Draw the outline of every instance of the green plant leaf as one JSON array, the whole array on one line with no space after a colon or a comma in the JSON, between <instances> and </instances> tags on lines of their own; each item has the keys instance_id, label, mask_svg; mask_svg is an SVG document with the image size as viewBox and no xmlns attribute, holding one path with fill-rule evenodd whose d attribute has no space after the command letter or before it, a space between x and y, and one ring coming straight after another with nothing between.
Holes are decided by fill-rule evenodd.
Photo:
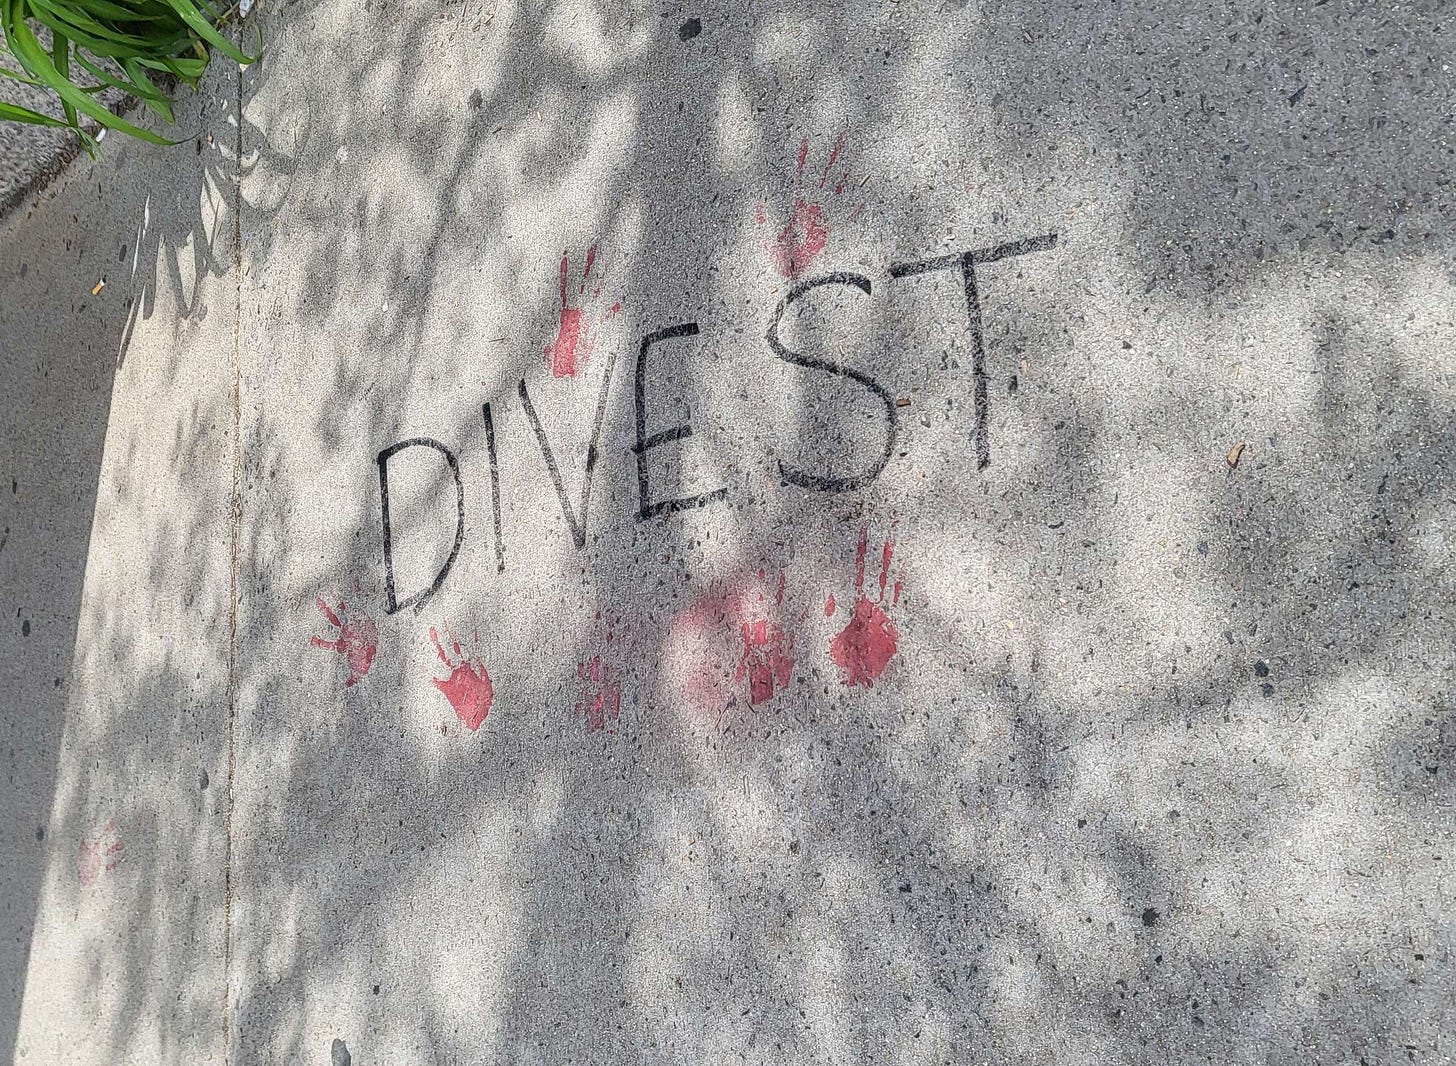
<instances>
[{"instance_id":1,"label":"green plant leaf","mask_svg":"<svg viewBox=\"0 0 1456 1066\"><path fill-rule=\"evenodd\" d=\"M241 64L251 63L253 59L245 54L217 31L189 0L167 0L167 2L200 38Z\"/></svg>"},{"instance_id":2,"label":"green plant leaf","mask_svg":"<svg viewBox=\"0 0 1456 1066\"><path fill-rule=\"evenodd\" d=\"M162 58L139 58L138 62L151 69L165 71L194 84L205 72L208 64L206 60L183 56Z\"/></svg>"},{"instance_id":3,"label":"green plant leaf","mask_svg":"<svg viewBox=\"0 0 1456 1066\"><path fill-rule=\"evenodd\" d=\"M155 85L135 59L126 59L121 61L122 68L131 80L137 93L150 109L169 124L173 124L175 119L169 100Z\"/></svg>"},{"instance_id":4,"label":"green plant leaf","mask_svg":"<svg viewBox=\"0 0 1456 1066\"><path fill-rule=\"evenodd\" d=\"M60 74L69 80L69 66L70 44L66 37L58 33L53 33L52 50L52 58ZM74 128L79 125L76 110L72 104L63 101L63 110L68 125Z\"/></svg>"},{"instance_id":5,"label":"green plant leaf","mask_svg":"<svg viewBox=\"0 0 1456 1066\"><path fill-rule=\"evenodd\" d=\"M168 145L177 143L127 121L99 104L60 73L42 48L23 18L15 17L23 0L11 0L4 28L7 39L14 53L25 68L79 111L95 119L104 126L154 144Z\"/></svg>"},{"instance_id":6,"label":"green plant leaf","mask_svg":"<svg viewBox=\"0 0 1456 1066\"><path fill-rule=\"evenodd\" d=\"M42 83L22 73L0 66L0 77L6 77L19 82L33 86L40 87L44 87Z\"/></svg>"},{"instance_id":7,"label":"green plant leaf","mask_svg":"<svg viewBox=\"0 0 1456 1066\"><path fill-rule=\"evenodd\" d=\"M98 64L91 62L78 50L74 55L77 62L103 85L97 88L112 87L143 99L165 99L165 96L148 81L145 87L123 77L115 77ZM83 91L94 91L90 86Z\"/></svg>"},{"instance_id":8,"label":"green plant leaf","mask_svg":"<svg viewBox=\"0 0 1456 1066\"><path fill-rule=\"evenodd\" d=\"M25 0L31 5L33 17L56 33L62 33L97 54L120 57L124 56L137 57L167 49L174 40L179 47L186 39L181 27L177 27L168 35L143 36L134 34L124 34L106 26L84 14L52 0Z\"/></svg>"},{"instance_id":9,"label":"green plant leaf","mask_svg":"<svg viewBox=\"0 0 1456 1066\"><path fill-rule=\"evenodd\" d=\"M58 118L8 103L0 111L0 119L74 129L89 153L96 153L98 138L80 124L83 115L107 128L151 143L178 144L121 117L95 97L110 88L137 98L168 123L175 123L172 94L156 85L155 72L163 72L195 87L207 68L214 49L243 64L255 61L219 30L237 8L219 14L224 0L0 0L0 27L6 47L21 69L0 68L0 76L47 90L56 97L65 118ZM44 45L36 34L50 31L50 40ZM73 76L73 66L86 83L80 85Z\"/></svg>"},{"instance_id":10,"label":"green plant leaf","mask_svg":"<svg viewBox=\"0 0 1456 1066\"><path fill-rule=\"evenodd\" d=\"M172 23L175 14L163 5L152 4L143 6L130 7L107 0L68 0L68 6L88 11L93 17L106 19L116 22L149 22Z\"/></svg>"},{"instance_id":11,"label":"green plant leaf","mask_svg":"<svg viewBox=\"0 0 1456 1066\"><path fill-rule=\"evenodd\" d=\"M60 119L20 106L0 101L0 119L10 120L35 125L53 127L68 128L70 124Z\"/></svg>"}]
</instances>

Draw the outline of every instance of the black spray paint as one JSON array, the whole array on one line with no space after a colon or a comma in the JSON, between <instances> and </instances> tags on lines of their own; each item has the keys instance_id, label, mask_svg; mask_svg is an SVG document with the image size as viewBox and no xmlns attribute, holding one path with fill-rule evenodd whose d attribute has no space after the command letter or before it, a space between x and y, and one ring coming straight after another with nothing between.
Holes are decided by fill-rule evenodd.
<instances>
[{"instance_id":1,"label":"black spray paint","mask_svg":"<svg viewBox=\"0 0 1456 1066\"><path fill-rule=\"evenodd\" d=\"M437 440L421 437L393 443L378 454L387 613L413 606L417 613L439 589L455 563L464 535L464 490L455 454ZM396 595L388 483L388 460L408 447L430 447L445 456L456 485L457 526L451 552L429 587L401 601ZM779 338L780 323L792 305L819 286L845 285L871 296L871 280L857 273L839 272L800 281L777 305L764 338L774 356L788 364L849 380L875 396L884 407L885 439L881 452L867 468L854 476L835 477L794 468L780 461L778 470L785 483L824 492L839 493L862 488L876 479L892 457L899 433L897 408L889 392L871 376L835 360L813 358L788 349ZM889 277L897 279L956 268L961 271L971 337L975 424L973 428L978 470L990 465L988 370L982 311L976 267L1056 247L1058 234L1050 234L918 261L892 263ZM653 500L647 463L648 452L659 446L691 438L695 433L688 422L648 435L647 372L650 349L665 341L698 336L698 324L689 322L654 331L641 340L634 381L636 434L633 448L638 474L638 522L698 507L726 498L726 487L697 495L665 500ZM523 379L517 391L578 550L586 546L589 510L601 436L616 360L615 351L609 357L594 416L578 510L568 498L558 464ZM482 411L490 473L496 571L506 570L498 454L491 404L484 403Z\"/></svg>"},{"instance_id":2,"label":"black spray paint","mask_svg":"<svg viewBox=\"0 0 1456 1066\"><path fill-rule=\"evenodd\" d=\"M498 572L503 573L505 569L504 544L503 539L499 468L493 421L489 403L483 403L482 412L490 472L495 553Z\"/></svg>"},{"instance_id":3,"label":"black spray paint","mask_svg":"<svg viewBox=\"0 0 1456 1066\"><path fill-rule=\"evenodd\" d=\"M654 345L670 339L696 336L699 331L696 323L685 323L659 330L644 337L640 346L634 382L636 436L633 451L637 462L639 499L638 520L645 521L662 514L668 514L705 505L726 497L726 487L695 496L658 501L651 500L646 452L663 444L691 438L694 432L690 424L684 423L651 435L647 435L646 376L649 350Z\"/></svg>"},{"instance_id":4,"label":"black spray paint","mask_svg":"<svg viewBox=\"0 0 1456 1066\"><path fill-rule=\"evenodd\" d=\"M380 452L377 458L381 498L381 514L386 582L386 612L392 614L405 607L414 606L417 614L439 588L455 562L463 539L465 518L464 491L456 457L446 446L431 438L412 438L391 445ZM454 480L456 491L457 523L453 546L446 561L428 588L402 601L398 600L396 594L388 481L388 462L395 454L409 447L425 447L437 450L445 457Z\"/></svg>"},{"instance_id":5,"label":"black spray paint","mask_svg":"<svg viewBox=\"0 0 1456 1066\"><path fill-rule=\"evenodd\" d=\"M868 375L836 361L818 359L790 351L779 341L779 324L787 309L796 301L815 288L826 285L849 285L867 295L871 295L871 281L864 276L851 273L836 273L804 280L796 284L777 306L766 335L767 344L777 357L791 364L852 380L879 398L885 409L885 440L881 454L870 467L858 475L850 477L833 477L796 470L779 461L780 475L786 483L822 491L838 493L861 488L875 479L888 463L893 453L898 433L898 418L893 398L880 384Z\"/></svg>"},{"instance_id":6,"label":"black spray paint","mask_svg":"<svg viewBox=\"0 0 1456 1066\"><path fill-rule=\"evenodd\" d=\"M585 547L589 505L598 455L599 441L616 360L615 350L610 355L599 394L591 436L587 451L585 476L581 491L580 515L574 510L566 493L558 465L530 398L524 378L519 382L518 391L524 410L538 440L547 468L573 536L573 542L578 549Z\"/></svg>"},{"instance_id":7,"label":"black spray paint","mask_svg":"<svg viewBox=\"0 0 1456 1066\"><path fill-rule=\"evenodd\" d=\"M957 267L962 271L969 327L972 338L972 369L974 388L974 435L978 469L984 469L990 464L988 376L981 306L975 267L1004 259L1050 249L1056 245L1058 235L1053 233L982 249L977 249L919 261L895 263L890 266L890 277L901 278Z\"/></svg>"}]
</instances>

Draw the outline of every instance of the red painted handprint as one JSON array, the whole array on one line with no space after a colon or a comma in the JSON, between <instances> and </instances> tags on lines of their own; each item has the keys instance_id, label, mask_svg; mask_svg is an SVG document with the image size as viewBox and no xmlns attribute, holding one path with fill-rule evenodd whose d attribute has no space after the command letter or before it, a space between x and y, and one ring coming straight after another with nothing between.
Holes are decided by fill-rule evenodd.
<instances>
[{"instance_id":1,"label":"red painted handprint","mask_svg":"<svg viewBox=\"0 0 1456 1066\"><path fill-rule=\"evenodd\" d=\"M378 628L368 615L360 614L356 619L342 620L348 608L342 600L336 609L332 609L320 596L317 600L317 606L329 623L338 630L339 636L333 641L314 635L310 641L312 646L333 651L345 657L349 673L344 686L352 686L368 674L377 651L378 641Z\"/></svg>"},{"instance_id":2,"label":"red painted handprint","mask_svg":"<svg viewBox=\"0 0 1456 1066\"><path fill-rule=\"evenodd\" d=\"M868 525L862 529L857 549L855 590L856 598L851 617L845 626L830 642L830 655L839 668L842 683L847 686L858 685L869 687L883 673L898 647L899 633L886 611L885 598L894 548L892 524L891 536L885 540L882 553L878 601L872 602L864 593L865 566L868 543ZM898 604L903 582L895 580L890 606ZM826 617L832 617L836 610L836 602L831 594L825 606Z\"/></svg>"},{"instance_id":3,"label":"red painted handprint","mask_svg":"<svg viewBox=\"0 0 1456 1066\"><path fill-rule=\"evenodd\" d=\"M593 323L585 322L583 309L569 306L568 282L569 272L569 255L563 251L559 269L561 305L556 336L545 346L545 356L555 378L572 377L582 370L593 347L592 326L601 326L621 310L621 302L615 302ZM597 247L594 243L587 251L583 273L577 296L585 296L597 258ZM589 299L599 298L603 290L600 270Z\"/></svg>"},{"instance_id":4,"label":"red painted handprint","mask_svg":"<svg viewBox=\"0 0 1456 1066\"><path fill-rule=\"evenodd\" d=\"M791 280L799 278L825 248L830 234L830 225L825 208L835 203L846 191L861 188L869 178L864 178L855 186L849 168L838 171L837 167L844 148L845 135L839 134L813 190L806 189L805 173L809 155L809 138L805 135L800 142L794 186L794 202L786 226L766 245L774 266L782 276ZM862 202L844 219L845 224L854 223L865 210ZM755 217L760 226L769 222L765 208L759 204Z\"/></svg>"},{"instance_id":5,"label":"red painted handprint","mask_svg":"<svg viewBox=\"0 0 1456 1066\"><path fill-rule=\"evenodd\" d=\"M789 685L794 665L792 627L781 620L786 581L781 574L771 600L764 570L759 571L756 580L739 578L723 592L704 595L675 617L663 648L668 670L675 674L679 691L690 705L720 721L727 708L746 699L751 706L766 702Z\"/></svg>"},{"instance_id":6,"label":"red painted handprint","mask_svg":"<svg viewBox=\"0 0 1456 1066\"><path fill-rule=\"evenodd\" d=\"M493 687L487 668L479 658L471 660L465 655L459 641L450 637L454 660L445 651L434 627L430 627L430 636L442 662L451 669L450 677L446 679L431 678L431 682L445 695L456 715L470 731L477 730L487 717L493 701Z\"/></svg>"},{"instance_id":7,"label":"red painted handprint","mask_svg":"<svg viewBox=\"0 0 1456 1066\"><path fill-rule=\"evenodd\" d=\"M771 698L776 690L786 688L791 678L794 665L792 633L786 633L777 616L783 603L786 581L782 571L778 578L773 611L767 609L765 572L761 569L758 575L760 584L752 599L747 593L741 595L736 605L742 645L742 655L734 674L735 683L748 679L749 704L759 704Z\"/></svg>"},{"instance_id":8,"label":"red painted handprint","mask_svg":"<svg viewBox=\"0 0 1456 1066\"><path fill-rule=\"evenodd\" d=\"M81 885L91 885L102 873L114 870L121 863L123 847L115 820L108 820L101 830L81 843L78 859L77 875Z\"/></svg>"}]
</instances>

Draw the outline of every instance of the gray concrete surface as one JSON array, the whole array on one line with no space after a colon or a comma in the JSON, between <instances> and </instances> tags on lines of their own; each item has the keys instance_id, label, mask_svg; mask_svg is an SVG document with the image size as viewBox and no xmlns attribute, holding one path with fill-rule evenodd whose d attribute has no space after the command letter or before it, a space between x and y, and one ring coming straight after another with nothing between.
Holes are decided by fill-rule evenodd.
<instances>
[{"instance_id":1,"label":"gray concrete surface","mask_svg":"<svg viewBox=\"0 0 1456 1066\"><path fill-rule=\"evenodd\" d=\"M1441 5L765 4L654 8L576 0L539 6L319 1L262 10L267 58L243 73L218 69L194 114L213 140L81 163L15 222L3 245L4 572L5 892L1 1046L29 1062L1442 1063L1456 1061L1453 947L1452 434L1456 363L1449 192L1450 34ZM775 239L796 216L807 248Z\"/></svg>"},{"instance_id":2,"label":"gray concrete surface","mask_svg":"<svg viewBox=\"0 0 1456 1066\"><path fill-rule=\"evenodd\" d=\"M80 148L77 139L67 131L12 122L0 122L0 215L6 214L24 200L26 196L42 187L61 173ZM42 92L27 86L19 85L5 90L3 99L47 113L53 110Z\"/></svg>"},{"instance_id":3,"label":"gray concrete surface","mask_svg":"<svg viewBox=\"0 0 1456 1066\"><path fill-rule=\"evenodd\" d=\"M60 181L17 210L0 245L0 373L5 499L0 519L0 580L8 624L0 628L0 699L5 758L0 958L0 1059L19 1062L221 1061L226 918L227 708L236 285L232 275L236 171L218 149L156 149L110 139L100 164L80 156ZM225 134L229 117L221 108L198 106L188 118ZM235 70L220 99L236 110Z\"/></svg>"}]
</instances>

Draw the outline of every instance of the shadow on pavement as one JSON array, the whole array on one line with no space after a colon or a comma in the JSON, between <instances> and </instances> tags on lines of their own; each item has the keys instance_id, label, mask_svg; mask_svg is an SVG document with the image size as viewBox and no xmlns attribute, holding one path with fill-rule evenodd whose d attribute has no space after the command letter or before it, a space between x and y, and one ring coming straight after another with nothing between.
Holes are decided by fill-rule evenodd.
<instances>
[{"instance_id":1,"label":"shadow on pavement","mask_svg":"<svg viewBox=\"0 0 1456 1066\"><path fill-rule=\"evenodd\" d=\"M148 215L144 169L76 225L78 256L17 280L20 239L6 246L7 441L16 475L0 557L20 611L10 636L13 801L6 1041L42 1056L237 1061L523 1061L741 1059L759 1061L1442 1061L1450 1022L1451 721L1447 553L1453 372L1442 116L1438 4L1406 10L1034 4L763 5L661 10L621 4L428 4L285 4L266 14L267 57L243 75L241 275L227 277L233 188L225 151L166 181L141 244L139 317L74 296L95 348L50 294L91 275ZM468 526L451 574L424 609L385 616L376 453L422 435L458 455ZM803 276L851 271L871 286L825 285L781 323L789 350L870 374L893 399L897 431L885 472L858 490L825 494L782 483L779 466L854 472L882 447L883 409L866 389L773 357L764 335L789 287L771 245L801 201L822 213L827 241ZM651 357L651 429L695 426L651 468L662 498L725 489L724 501L639 523L633 372L643 335L690 321L698 334ZM846 686L832 649L863 589L897 626L897 656L870 685ZM432 574L447 471L398 479L402 582ZM966 327L965 280L950 270L894 279L889 265L1056 233L1056 247L979 268L983 355ZM496 701L478 733L450 713L431 626L488 663ZM518 390L523 380L575 501L598 402L605 415L583 546L575 546ZM317 599L379 630L365 675L309 639L336 637ZM71 868L114 817L127 861L85 886ZM552 373L565 306L597 337L578 375ZM621 690L612 730L591 728L602 662ZM60 1004L83 1016L42 1050L40 1028ZM758 694L747 676L771 652L793 661ZM492 538L491 448L500 484L504 573ZM37 911L60 961L37 973ZM145 415L107 403L124 371ZM979 469L973 427L984 415L990 463Z\"/></svg>"}]
</instances>

